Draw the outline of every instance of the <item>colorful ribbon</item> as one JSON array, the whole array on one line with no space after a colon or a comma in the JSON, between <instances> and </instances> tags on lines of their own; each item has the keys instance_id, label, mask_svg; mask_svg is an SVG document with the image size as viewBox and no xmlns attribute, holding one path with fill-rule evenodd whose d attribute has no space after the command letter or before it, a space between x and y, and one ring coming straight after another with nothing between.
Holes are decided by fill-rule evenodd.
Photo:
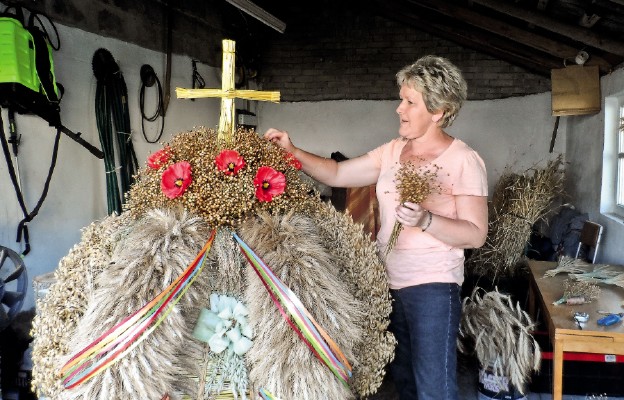
<instances>
[{"instance_id":1,"label":"colorful ribbon","mask_svg":"<svg viewBox=\"0 0 624 400\"><path fill-rule=\"evenodd\" d=\"M280 400L270 393L270 392L263 388L260 388L258 393L261 397L262 399L267 400Z\"/></svg>"},{"instance_id":2,"label":"colorful ribbon","mask_svg":"<svg viewBox=\"0 0 624 400\"><path fill-rule=\"evenodd\" d=\"M332 372L343 384L347 385L347 381L351 376L351 368L344 355L336 344L318 324L310 314L295 294L279 280L272 271L264 262L236 233L232 233L243 253L261 280L278 309L287 322L310 349ZM288 315L284 309L288 309Z\"/></svg>"},{"instance_id":3,"label":"colorful ribbon","mask_svg":"<svg viewBox=\"0 0 624 400\"><path fill-rule=\"evenodd\" d=\"M214 230L209 239L195 259L179 277L151 301L107 331L70 359L62 368L60 372L63 376L63 384L66 390L77 386L107 369L111 365L122 358L131 351L157 328L173 309L204 267L204 262L213 242L215 235Z\"/></svg>"}]
</instances>

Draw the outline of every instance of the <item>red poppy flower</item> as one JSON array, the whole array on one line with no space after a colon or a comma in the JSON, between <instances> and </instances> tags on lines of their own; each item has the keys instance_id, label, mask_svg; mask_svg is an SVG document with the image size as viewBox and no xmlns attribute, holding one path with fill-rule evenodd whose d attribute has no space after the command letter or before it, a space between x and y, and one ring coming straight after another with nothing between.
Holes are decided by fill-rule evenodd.
<instances>
[{"instance_id":1,"label":"red poppy flower","mask_svg":"<svg viewBox=\"0 0 624 400\"><path fill-rule=\"evenodd\" d=\"M285 157L289 164L293 167L298 170L301 170L302 166L301 162L291 153L286 153L286 155Z\"/></svg>"},{"instance_id":2,"label":"red poppy flower","mask_svg":"<svg viewBox=\"0 0 624 400\"><path fill-rule=\"evenodd\" d=\"M285 191L286 183L286 179L284 174L267 166L261 166L258 170L253 182L257 192L255 194L259 201L264 201L269 202L273 200L273 197L281 194Z\"/></svg>"},{"instance_id":3,"label":"red poppy flower","mask_svg":"<svg viewBox=\"0 0 624 400\"><path fill-rule=\"evenodd\" d=\"M234 150L223 150L215 159L215 163L220 171L224 172L227 175L236 175L240 169L242 169L245 165L244 159L240 156L238 152Z\"/></svg>"},{"instance_id":4,"label":"red poppy flower","mask_svg":"<svg viewBox=\"0 0 624 400\"><path fill-rule=\"evenodd\" d=\"M185 161L174 164L168 167L163 173L161 179L161 190L168 198L173 199L182 195L191 183L192 182L191 173L191 167L189 163Z\"/></svg>"},{"instance_id":5,"label":"red poppy flower","mask_svg":"<svg viewBox=\"0 0 624 400\"><path fill-rule=\"evenodd\" d=\"M155 152L148 157L147 162L148 166L153 169L158 169L164 165L169 161L170 153L170 149L167 147L159 150Z\"/></svg>"}]
</instances>

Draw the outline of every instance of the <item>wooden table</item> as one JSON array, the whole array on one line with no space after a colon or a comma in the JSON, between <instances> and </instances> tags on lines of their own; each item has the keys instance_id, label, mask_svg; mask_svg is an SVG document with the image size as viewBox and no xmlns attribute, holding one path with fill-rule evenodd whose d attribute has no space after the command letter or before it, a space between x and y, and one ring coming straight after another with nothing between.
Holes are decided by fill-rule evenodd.
<instances>
[{"instance_id":1,"label":"wooden table","mask_svg":"<svg viewBox=\"0 0 624 400\"><path fill-rule=\"evenodd\" d=\"M599 298L588 304L578 305L553 305L553 302L563 297L564 281L569 278L567 273L559 274L553 277L544 278L545 271L556 267L556 262L530 261L529 266L531 273L529 292L529 313L535 317L538 305L543 315L543 319L547 323L550 337L554 347L553 362L553 400L562 400L563 366L563 352L577 352L624 355L624 323L620 322L608 327L599 326L596 321L605 315L600 315L595 311L602 310L613 312L624 312L622 305L624 298L624 289L613 285L600 285L601 289ZM573 313L578 311L589 313L589 321L583 324L581 330L573 318Z\"/></svg>"}]
</instances>

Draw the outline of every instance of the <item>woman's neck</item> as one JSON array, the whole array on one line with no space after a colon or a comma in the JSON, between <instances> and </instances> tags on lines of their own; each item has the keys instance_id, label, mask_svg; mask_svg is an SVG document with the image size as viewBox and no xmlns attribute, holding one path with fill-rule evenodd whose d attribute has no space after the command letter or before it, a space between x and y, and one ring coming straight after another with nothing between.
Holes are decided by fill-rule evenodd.
<instances>
[{"instance_id":1,"label":"woman's neck","mask_svg":"<svg viewBox=\"0 0 624 400\"><path fill-rule=\"evenodd\" d=\"M438 157L450 146L454 139L454 138L440 129L439 134L433 135L428 135L415 139L408 140L408 141L402 151L400 159L401 162L411 161L417 164L425 164L432 161Z\"/></svg>"}]
</instances>

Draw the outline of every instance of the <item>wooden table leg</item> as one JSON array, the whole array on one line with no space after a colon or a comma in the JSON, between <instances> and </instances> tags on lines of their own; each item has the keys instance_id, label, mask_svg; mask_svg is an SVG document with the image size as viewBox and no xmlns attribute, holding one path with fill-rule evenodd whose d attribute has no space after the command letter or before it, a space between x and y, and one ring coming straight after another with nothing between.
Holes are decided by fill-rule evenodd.
<instances>
[{"instance_id":1,"label":"wooden table leg","mask_svg":"<svg viewBox=\"0 0 624 400\"><path fill-rule=\"evenodd\" d=\"M530 317L534 320L535 320L535 313L536 315L535 307L536 309L535 300L535 290L533 287L533 283L529 282L528 294L527 307L527 311Z\"/></svg>"},{"instance_id":2,"label":"wooden table leg","mask_svg":"<svg viewBox=\"0 0 624 400\"><path fill-rule=\"evenodd\" d=\"M554 351L553 362L553 400L562 400L562 392L563 370L563 340L559 338L555 335Z\"/></svg>"}]
</instances>

